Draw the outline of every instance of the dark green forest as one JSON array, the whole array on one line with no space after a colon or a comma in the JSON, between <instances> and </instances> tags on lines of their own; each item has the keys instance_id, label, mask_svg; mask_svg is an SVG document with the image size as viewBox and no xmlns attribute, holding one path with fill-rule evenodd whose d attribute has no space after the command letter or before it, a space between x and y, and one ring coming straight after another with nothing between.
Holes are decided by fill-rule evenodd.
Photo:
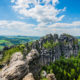
<instances>
[{"instance_id":1,"label":"dark green forest","mask_svg":"<svg viewBox=\"0 0 80 80\"><path fill-rule=\"evenodd\" d=\"M70 58L66 59L65 57L61 57L60 59L55 61L56 62L49 64L51 65L47 65L42 68L42 72L44 70L48 73L54 73L57 79L58 80L80 80L80 51L77 57L73 57L73 56ZM48 80L44 78L44 79L41 80Z\"/></svg>"}]
</instances>

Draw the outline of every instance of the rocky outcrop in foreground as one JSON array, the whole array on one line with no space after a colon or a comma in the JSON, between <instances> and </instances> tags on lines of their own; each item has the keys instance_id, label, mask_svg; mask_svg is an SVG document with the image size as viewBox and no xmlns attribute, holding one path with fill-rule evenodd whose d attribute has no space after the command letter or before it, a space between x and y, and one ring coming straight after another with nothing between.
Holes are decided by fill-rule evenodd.
<instances>
[{"instance_id":1,"label":"rocky outcrop in foreground","mask_svg":"<svg viewBox=\"0 0 80 80\"><path fill-rule=\"evenodd\" d=\"M29 80L28 78L29 78L29 76L32 76L34 71L35 72L34 77L36 75L36 72L39 73L37 68L37 71L35 71L36 69L34 66L36 65L30 66L31 63L33 64L35 60L35 64L36 64L36 59L39 60L37 59L39 57L39 53L37 52L37 50L35 50L35 49L31 50L31 52L26 56L26 59L23 58L23 56L21 52L18 52L13 55L10 61L9 65L7 65L2 69L2 72L1 72L0 76L2 78L2 80L21 80L22 79L25 80L26 79ZM31 72L32 74L28 74L29 73ZM33 67L35 68L32 70ZM31 80L34 80L34 79L31 79ZM25 76L26 74L27 76ZM24 78L24 76L26 77ZM27 74L28 74L28 75ZM24 78L24 79L23 79Z\"/></svg>"},{"instance_id":2,"label":"rocky outcrop in foreground","mask_svg":"<svg viewBox=\"0 0 80 80\"><path fill-rule=\"evenodd\" d=\"M52 72L52 74L49 74L45 77L49 80L56 80L55 76Z\"/></svg>"},{"instance_id":3,"label":"rocky outcrop in foreground","mask_svg":"<svg viewBox=\"0 0 80 80\"><path fill-rule=\"evenodd\" d=\"M33 74L32 73L28 73L23 79L24 80L35 80Z\"/></svg>"},{"instance_id":4,"label":"rocky outcrop in foreground","mask_svg":"<svg viewBox=\"0 0 80 80\"><path fill-rule=\"evenodd\" d=\"M48 80L56 80L56 78L54 74L53 73L47 74L47 72L46 71L42 71L41 76L42 78L46 78Z\"/></svg>"}]
</instances>

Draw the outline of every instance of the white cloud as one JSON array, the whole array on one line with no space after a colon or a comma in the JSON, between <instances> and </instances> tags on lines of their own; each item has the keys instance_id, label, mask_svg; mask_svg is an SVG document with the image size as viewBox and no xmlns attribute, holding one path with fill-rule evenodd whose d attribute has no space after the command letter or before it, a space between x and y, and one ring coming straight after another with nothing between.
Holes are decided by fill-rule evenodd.
<instances>
[{"instance_id":1,"label":"white cloud","mask_svg":"<svg viewBox=\"0 0 80 80\"><path fill-rule=\"evenodd\" d=\"M66 27L70 28L71 26L71 28L80 26L80 21L75 21L71 23L56 23L49 26L49 27L53 27L64 28L68 28Z\"/></svg>"},{"instance_id":2,"label":"white cloud","mask_svg":"<svg viewBox=\"0 0 80 80\"><path fill-rule=\"evenodd\" d=\"M80 24L80 21L76 21L71 23L57 23L50 25L48 25L43 23L37 24L39 25L28 24L24 22L18 21L10 21L2 20L4 21L0 21L0 35L21 35L36 36L42 36L47 34L50 33L54 34L55 33L59 34L66 33L73 35L80 35L80 26L79 28Z\"/></svg>"},{"instance_id":3,"label":"white cloud","mask_svg":"<svg viewBox=\"0 0 80 80\"><path fill-rule=\"evenodd\" d=\"M16 1L12 0L10 1L15 4L12 6L14 10L18 12L20 14L27 18L31 17L31 18L35 19L39 22L50 23L54 23L58 21L61 21L63 19L64 15L62 15L58 17L57 17L61 12L65 11L65 7L64 9L56 9L55 6L58 2L59 4L59 1L58 0L41 0L43 1L39 0L14 0ZM53 4L50 4L50 1L52 1ZM44 5L41 5L41 3L44 3Z\"/></svg>"},{"instance_id":4,"label":"white cloud","mask_svg":"<svg viewBox=\"0 0 80 80\"><path fill-rule=\"evenodd\" d=\"M16 2L14 1L16 0L11 0L12 3Z\"/></svg>"},{"instance_id":5,"label":"white cloud","mask_svg":"<svg viewBox=\"0 0 80 80\"><path fill-rule=\"evenodd\" d=\"M55 4L60 2L58 0L52 0L53 5L57 5Z\"/></svg>"},{"instance_id":6,"label":"white cloud","mask_svg":"<svg viewBox=\"0 0 80 80\"><path fill-rule=\"evenodd\" d=\"M44 32L44 34L53 33L54 34L55 33L59 34L66 33L73 35L76 35L74 36L79 35L80 35L80 21L74 21L76 22L68 23L55 23L51 25L47 25L43 23L39 24L37 28L34 29L37 30Z\"/></svg>"},{"instance_id":7,"label":"white cloud","mask_svg":"<svg viewBox=\"0 0 80 80\"><path fill-rule=\"evenodd\" d=\"M36 25L30 24L28 24L24 22L16 21L10 21L2 20L4 21L0 21L0 35L30 35L34 32L36 31L33 31L35 26ZM34 35L34 34L33 33L33 35Z\"/></svg>"}]
</instances>

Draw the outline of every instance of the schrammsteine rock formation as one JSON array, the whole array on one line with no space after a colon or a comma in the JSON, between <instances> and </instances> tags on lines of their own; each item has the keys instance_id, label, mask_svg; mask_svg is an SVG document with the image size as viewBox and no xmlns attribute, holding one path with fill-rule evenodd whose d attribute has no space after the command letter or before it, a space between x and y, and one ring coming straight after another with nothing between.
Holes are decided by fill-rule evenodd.
<instances>
[{"instance_id":1,"label":"schrammsteine rock formation","mask_svg":"<svg viewBox=\"0 0 80 80\"><path fill-rule=\"evenodd\" d=\"M72 36L67 34L63 34L59 36L57 34L51 35L53 34L49 34L41 38L39 39L41 40L38 40L32 43L32 45L29 45L29 43L26 44L26 49L28 50L33 49L37 49L37 50L40 54L40 64L45 65L51 63L49 62L54 62L55 60L60 58L62 56L66 56L64 57L68 58L73 55L73 56L77 56L79 49L78 41L77 38L76 38ZM44 45L44 43L45 45L47 41L48 42L52 44L54 46L52 47L48 46L51 48L45 48Z\"/></svg>"}]
</instances>

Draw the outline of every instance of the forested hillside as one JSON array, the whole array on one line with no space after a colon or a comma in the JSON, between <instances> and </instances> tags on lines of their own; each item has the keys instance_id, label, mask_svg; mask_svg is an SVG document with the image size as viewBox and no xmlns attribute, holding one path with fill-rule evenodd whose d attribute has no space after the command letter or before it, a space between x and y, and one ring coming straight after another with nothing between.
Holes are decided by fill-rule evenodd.
<instances>
[{"instance_id":1,"label":"forested hillside","mask_svg":"<svg viewBox=\"0 0 80 80\"><path fill-rule=\"evenodd\" d=\"M42 72L44 70L48 73L54 73L57 79L58 80L80 80L80 52L77 57L72 57L74 56L70 57L72 58L66 59L63 57L60 58L62 59L57 60L53 63L52 63L49 65L44 66L42 69ZM42 80L48 80L44 78L43 78Z\"/></svg>"},{"instance_id":2,"label":"forested hillside","mask_svg":"<svg viewBox=\"0 0 80 80\"><path fill-rule=\"evenodd\" d=\"M0 36L0 50L2 50L5 46L8 47L21 44L24 44L31 41L38 40L40 38L38 37L32 36L34 37L28 36Z\"/></svg>"}]
</instances>

